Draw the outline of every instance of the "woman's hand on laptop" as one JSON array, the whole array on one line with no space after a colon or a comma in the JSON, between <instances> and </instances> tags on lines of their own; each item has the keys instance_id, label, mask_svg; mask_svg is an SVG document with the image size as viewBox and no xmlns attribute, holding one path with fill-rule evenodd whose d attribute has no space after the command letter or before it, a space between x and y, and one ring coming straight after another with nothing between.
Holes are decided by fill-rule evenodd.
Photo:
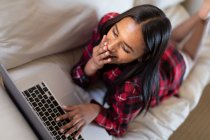
<instances>
[{"instance_id":1,"label":"woman's hand on laptop","mask_svg":"<svg viewBox=\"0 0 210 140\"><path fill-rule=\"evenodd\" d=\"M66 112L66 113L56 118L56 121L62 121L60 120L70 119L71 121L65 125L61 127L59 131L62 132L60 133L66 132L65 135L67 137L76 131L77 131L75 138L77 139L81 132L84 126L92 122L97 116L99 112L101 107L98 105L97 104L87 103L88 104L83 104L72 106L63 106L63 108Z\"/></svg>"}]
</instances>

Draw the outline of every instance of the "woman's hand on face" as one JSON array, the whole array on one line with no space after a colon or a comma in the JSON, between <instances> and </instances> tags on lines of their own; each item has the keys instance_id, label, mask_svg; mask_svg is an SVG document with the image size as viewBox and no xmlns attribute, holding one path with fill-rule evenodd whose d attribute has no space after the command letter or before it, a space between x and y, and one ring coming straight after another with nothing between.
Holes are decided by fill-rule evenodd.
<instances>
[{"instance_id":1,"label":"woman's hand on face","mask_svg":"<svg viewBox=\"0 0 210 140\"><path fill-rule=\"evenodd\" d=\"M63 106L63 108L66 112L66 113L56 118L56 121L62 121L60 120L70 119L70 122L60 128L60 131L61 133L66 132L65 135L67 137L76 131L75 140L79 136L84 126L92 122L97 116L99 112L101 107L99 105L95 104L87 103L88 104L83 104L72 106Z\"/></svg>"},{"instance_id":2,"label":"woman's hand on face","mask_svg":"<svg viewBox=\"0 0 210 140\"><path fill-rule=\"evenodd\" d=\"M108 43L106 37L106 35L104 35L99 45L94 47L93 50L92 58L91 59L97 70L98 69L99 69L103 67L105 63L106 64L111 62L110 53L108 49Z\"/></svg>"}]
</instances>

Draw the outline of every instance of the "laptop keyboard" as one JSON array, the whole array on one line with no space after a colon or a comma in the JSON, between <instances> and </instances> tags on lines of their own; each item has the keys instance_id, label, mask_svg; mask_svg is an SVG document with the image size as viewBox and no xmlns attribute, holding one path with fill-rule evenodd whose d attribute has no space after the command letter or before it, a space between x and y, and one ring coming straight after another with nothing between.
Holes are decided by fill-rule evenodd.
<instances>
[{"instance_id":1,"label":"laptop keyboard","mask_svg":"<svg viewBox=\"0 0 210 140\"><path fill-rule=\"evenodd\" d=\"M64 134L58 132L59 128L69 122L69 120L65 120L57 122L56 120L55 122L55 118L65 113L56 100L45 84L43 82L41 83L36 85L22 92L25 97L32 107L36 113L40 118L43 122L46 127L52 135L53 136L55 140L74 140L73 136L77 133L75 131L73 134L66 138ZM84 140L81 135L80 135L77 140Z\"/></svg>"}]
</instances>

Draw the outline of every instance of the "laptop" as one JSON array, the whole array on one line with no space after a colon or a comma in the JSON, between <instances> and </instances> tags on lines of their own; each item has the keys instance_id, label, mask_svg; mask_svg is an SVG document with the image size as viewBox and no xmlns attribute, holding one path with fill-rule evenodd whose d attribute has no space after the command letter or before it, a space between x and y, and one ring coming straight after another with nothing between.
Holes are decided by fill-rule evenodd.
<instances>
[{"instance_id":1,"label":"laptop","mask_svg":"<svg viewBox=\"0 0 210 140\"><path fill-rule=\"evenodd\" d=\"M66 138L64 134L58 131L60 127L71 121L67 120L56 122L55 119L58 116L65 113L61 106L64 105L74 105L84 103L84 97L80 97L86 95L79 94L75 86L68 77L71 74L67 74L61 70L57 65L51 65L37 69L16 79L12 79L10 75L3 65L0 63L0 71L3 83L6 90L8 94L19 110L23 115L39 139L46 140L74 140L75 131L71 136ZM112 138L106 131L106 130L92 123L86 126L85 126L77 140L111 140Z\"/></svg>"}]
</instances>

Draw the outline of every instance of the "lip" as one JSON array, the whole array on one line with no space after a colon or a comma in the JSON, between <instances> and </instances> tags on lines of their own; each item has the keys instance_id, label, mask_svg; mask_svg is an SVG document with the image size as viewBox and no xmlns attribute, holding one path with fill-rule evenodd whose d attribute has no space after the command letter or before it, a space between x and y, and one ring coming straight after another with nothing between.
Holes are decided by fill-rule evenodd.
<instances>
[{"instance_id":1,"label":"lip","mask_svg":"<svg viewBox=\"0 0 210 140\"><path fill-rule=\"evenodd\" d=\"M117 58L117 56L111 53L110 53L109 57L113 58Z\"/></svg>"}]
</instances>

